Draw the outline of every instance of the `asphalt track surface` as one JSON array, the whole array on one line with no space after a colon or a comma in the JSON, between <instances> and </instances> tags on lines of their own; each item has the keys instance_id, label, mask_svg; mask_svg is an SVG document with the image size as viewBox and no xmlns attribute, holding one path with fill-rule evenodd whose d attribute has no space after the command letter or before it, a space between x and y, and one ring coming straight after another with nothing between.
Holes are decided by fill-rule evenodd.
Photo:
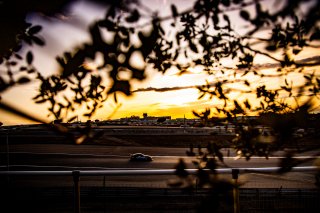
<instances>
[{"instance_id":1,"label":"asphalt track surface","mask_svg":"<svg viewBox=\"0 0 320 213\"><path fill-rule=\"evenodd\" d=\"M128 170L139 169L173 169L179 160L183 159L188 168L195 168L192 162L198 159L195 157L186 157L186 148L141 147L118 147L95 145L85 145L29 144L16 144L18 145L0 146L0 170L26 170L37 171L78 170L105 170L124 169ZM252 173L240 174L239 179L242 188L316 188L315 184L315 176L313 172L290 172L282 175L272 174ZM143 176L117 176L81 177L81 186L88 186L131 187L142 187L163 188L168 187L168 183L174 180L176 177L172 175L145 175ZM236 159L235 154L233 150L223 149L225 165L220 164L220 168L229 167L236 168L247 167L254 168L272 167L277 166L281 159L282 153L274 153L268 160L262 157L255 157L248 161L244 159ZM72 186L73 182L71 177L28 177L18 178L10 177L11 184L22 184L42 186ZM129 162L129 154L138 152L144 153L153 156L153 162ZM313 165L315 159L312 152L295 157L298 159L311 159L300 166L308 166ZM231 179L231 174L223 174L220 178ZM7 167L9 158L9 168Z\"/></svg>"}]
</instances>

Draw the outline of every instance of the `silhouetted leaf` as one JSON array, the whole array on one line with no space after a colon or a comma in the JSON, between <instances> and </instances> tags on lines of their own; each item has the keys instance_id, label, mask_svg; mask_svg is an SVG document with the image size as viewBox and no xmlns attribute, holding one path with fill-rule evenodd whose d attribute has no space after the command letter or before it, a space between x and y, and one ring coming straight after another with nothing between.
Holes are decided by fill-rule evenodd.
<instances>
[{"instance_id":1,"label":"silhouetted leaf","mask_svg":"<svg viewBox=\"0 0 320 213\"><path fill-rule=\"evenodd\" d=\"M26 56L26 60L29 65L31 65L33 61L33 56L32 52L28 51Z\"/></svg>"},{"instance_id":2,"label":"silhouetted leaf","mask_svg":"<svg viewBox=\"0 0 320 213\"><path fill-rule=\"evenodd\" d=\"M139 14L138 10L135 9L131 14L130 16L126 18L127 23L128 22L132 22L130 23L138 21L140 17L140 12Z\"/></svg>"},{"instance_id":3,"label":"silhouetted leaf","mask_svg":"<svg viewBox=\"0 0 320 213\"><path fill-rule=\"evenodd\" d=\"M230 5L230 0L221 0L221 2L224 6L229 7Z\"/></svg>"},{"instance_id":4,"label":"silhouetted leaf","mask_svg":"<svg viewBox=\"0 0 320 213\"><path fill-rule=\"evenodd\" d=\"M240 12L240 16L245 20L249 21L250 19L250 14L245 10L241 10Z\"/></svg>"},{"instance_id":5,"label":"silhouetted leaf","mask_svg":"<svg viewBox=\"0 0 320 213\"><path fill-rule=\"evenodd\" d=\"M270 51L274 51L278 49L277 48L275 45L270 45L266 47L266 50Z\"/></svg>"},{"instance_id":6,"label":"silhouetted leaf","mask_svg":"<svg viewBox=\"0 0 320 213\"><path fill-rule=\"evenodd\" d=\"M109 94L119 91L122 92L127 95L130 95L131 93L130 89L130 85L128 81L118 81L114 82L112 88L108 91L108 95Z\"/></svg>"},{"instance_id":7,"label":"silhouetted leaf","mask_svg":"<svg viewBox=\"0 0 320 213\"><path fill-rule=\"evenodd\" d=\"M198 53L198 50L195 44L191 42L189 42L189 46L192 51L196 53Z\"/></svg>"},{"instance_id":8,"label":"silhouetted leaf","mask_svg":"<svg viewBox=\"0 0 320 213\"><path fill-rule=\"evenodd\" d=\"M251 108L251 106L248 100L247 99L244 103L245 107L250 110Z\"/></svg>"},{"instance_id":9,"label":"silhouetted leaf","mask_svg":"<svg viewBox=\"0 0 320 213\"><path fill-rule=\"evenodd\" d=\"M301 49L293 49L293 54L297 55L298 54L301 52Z\"/></svg>"},{"instance_id":10,"label":"silhouetted leaf","mask_svg":"<svg viewBox=\"0 0 320 213\"><path fill-rule=\"evenodd\" d=\"M16 53L14 55L18 60L22 60L23 59L21 55Z\"/></svg>"},{"instance_id":11,"label":"silhouetted leaf","mask_svg":"<svg viewBox=\"0 0 320 213\"><path fill-rule=\"evenodd\" d=\"M187 171L186 170L186 166L183 160L184 159L180 159L178 163L175 167L176 170L175 173L178 177L187 177L189 175Z\"/></svg>"},{"instance_id":12,"label":"silhouetted leaf","mask_svg":"<svg viewBox=\"0 0 320 213\"><path fill-rule=\"evenodd\" d=\"M16 66L17 64L17 62L15 61L11 61L8 63L12 66Z\"/></svg>"},{"instance_id":13,"label":"silhouetted leaf","mask_svg":"<svg viewBox=\"0 0 320 213\"><path fill-rule=\"evenodd\" d=\"M193 111L192 110L193 115L197 117L201 117L200 116L197 112Z\"/></svg>"},{"instance_id":14,"label":"silhouetted leaf","mask_svg":"<svg viewBox=\"0 0 320 213\"><path fill-rule=\"evenodd\" d=\"M35 43L40 46L44 46L45 44L44 40L36 36L32 36L31 38L33 41Z\"/></svg>"},{"instance_id":15,"label":"silhouetted leaf","mask_svg":"<svg viewBox=\"0 0 320 213\"><path fill-rule=\"evenodd\" d=\"M146 75L145 77L145 73L144 70L140 70L134 69L132 71L132 78L135 79L141 80L145 79Z\"/></svg>"},{"instance_id":16,"label":"silhouetted leaf","mask_svg":"<svg viewBox=\"0 0 320 213\"><path fill-rule=\"evenodd\" d=\"M21 66L19 70L22 71L26 71L27 69L27 67L23 66Z\"/></svg>"},{"instance_id":17,"label":"silhouetted leaf","mask_svg":"<svg viewBox=\"0 0 320 213\"><path fill-rule=\"evenodd\" d=\"M20 80L16 81L18 82L16 83L23 84L30 82L30 79L26 77L22 77L18 79Z\"/></svg>"},{"instance_id":18,"label":"silhouetted leaf","mask_svg":"<svg viewBox=\"0 0 320 213\"><path fill-rule=\"evenodd\" d=\"M174 18L178 16L178 12L176 6L173 4L171 4L171 9L172 15Z\"/></svg>"},{"instance_id":19,"label":"silhouetted leaf","mask_svg":"<svg viewBox=\"0 0 320 213\"><path fill-rule=\"evenodd\" d=\"M31 68L27 70L28 75L29 74L34 73L37 71L33 68Z\"/></svg>"},{"instance_id":20,"label":"silhouetted leaf","mask_svg":"<svg viewBox=\"0 0 320 213\"><path fill-rule=\"evenodd\" d=\"M72 122L78 118L77 114L76 116L74 116L67 120L69 121L66 122L70 123L68 122Z\"/></svg>"},{"instance_id":21,"label":"silhouetted leaf","mask_svg":"<svg viewBox=\"0 0 320 213\"><path fill-rule=\"evenodd\" d=\"M316 40L320 40L320 29L317 29L310 37L310 41Z\"/></svg>"},{"instance_id":22,"label":"silhouetted leaf","mask_svg":"<svg viewBox=\"0 0 320 213\"><path fill-rule=\"evenodd\" d=\"M29 34L33 35L38 33L42 30L42 26L38 25L31 27L28 31Z\"/></svg>"}]
</instances>

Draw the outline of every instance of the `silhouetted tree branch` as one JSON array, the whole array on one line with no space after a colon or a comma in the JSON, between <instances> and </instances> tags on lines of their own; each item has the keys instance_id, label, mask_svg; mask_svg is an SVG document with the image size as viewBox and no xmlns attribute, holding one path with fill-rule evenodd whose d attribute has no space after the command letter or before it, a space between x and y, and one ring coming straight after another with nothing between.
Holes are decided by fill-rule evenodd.
<instances>
[{"instance_id":1,"label":"silhouetted tree branch","mask_svg":"<svg viewBox=\"0 0 320 213\"><path fill-rule=\"evenodd\" d=\"M33 65L33 54L30 50L22 57L19 50L22 45L45 45L45 39L37 35L43 27L24 22L28 12L40 12L51 15L72 1L63 0L48 4L32 1L17 10L16 1L4 1L0 6L0 12L8 17L1 19L1 32L2 45L0 49L1 66L0 87L1 93L18 84L24 84L35 79L41 83L38 93L34 98L37 104L47 103L49 112L58 120L73 121L75 117L68 118L68 112L74 112L77 107L87 106L87 112L83 115L90 117L112 96L117 102L117 94L122 93L128 96L132 94L132 85L136 80L141 81L145 79L147 67L152 67L155 71L164 73L170 69L175 68L183 74L190 67L201 67L204 73L216 78L216 82L198 86L201 98L208 97L213 101L223 102L223 107L213 107L202 112L194 111L194 115L202 119L206 125L216 116L222 117L227 121L235 123L237 136L232 143L240 157L244 157L248 160L254 155L268 157L273 150L282 149L290 143L298 144L299 140L293 136L296 129L306 124L315 105L319 105L320 81L317 69L320 64L320 59L317 54L305 59L305 54L310 47L318 51L320 36L320 1L309 1L299 0L295 1L283 0L281 4L274 5L273 10L268 10L269 1L255 0L195 0L192 8L182 11L175 5L171 5L171 15L163 17L141 5L138 1L114 0L107 2L106 17L93 23L89 27L90 41L78 45L76 49L68 50L56 59L60 67L60 73L44 78ZM216 170L217 160L223 163L223 157L218 146L208 143L207 152L200 154L201 160L197 164L202 185L217 186L216 174L206 173L204 169ZM261 137L254 125L237 122L236 117L251 114L258 115L262 118L260 123L272 129L275 133L271 138ZM93 62L99 53L102 57L102 64L95 68L85 66L88 60ZM253 98L237 99L229 94L236 91L245 97L250 91ZM282 80L282 85L269 85L267 81L270 77ZM185 178L184 165L181 161L176 172ZM262 56L268 59L267 64L258 66L257 61ZM137 68L131 59L137 55L142 65ZM285 171L293 165L288 154ZM129 78L121 78L120 72L129 72ZM300 76L299 81L290 80L291 75ZM109 33L112 38L107 42L103 33ZM263 73L264 68L275 69L270 73ZM250 76L257 77L257 82L250 82ZM106 85L106 77L111 81L111 85ZM230 189L230 183L224 183L225 188ZM150 14L142 15L141 10ZM237 85L240 89L229 88ZM165 25L164 22L170 22L170 26ZM105 1L95 1L101 3Z\"/></svg>"}]
</instances>

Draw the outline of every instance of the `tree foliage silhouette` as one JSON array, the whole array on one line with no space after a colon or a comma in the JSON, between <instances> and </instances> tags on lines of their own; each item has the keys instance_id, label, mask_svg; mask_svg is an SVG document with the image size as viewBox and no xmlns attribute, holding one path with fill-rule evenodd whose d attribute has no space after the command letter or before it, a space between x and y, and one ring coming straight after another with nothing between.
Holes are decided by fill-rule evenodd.
<instances>
[{"instance_id":1,"label":"tree foliage silhouette","mask_svg":"<svg viewBox=\"0 0 320 213\"><path fill-rule=\"evenodd\" d=\"M72 1L62 0L51 4L30 1L17 9L17 1L4 1L0 6L2 13L1 26L2 43L0 49L0 54L3 70L0 79L0 93L18 84L24 84L36 79L42 83L34 99L37 104L49 103L49 110L56 120L65 118L68 112L76 110L77 106L86 106L88 110L84 115L90 117L95 113L111 95L117 100L117 93L132 95L131 86L135 80L143 80L146 76L145 69L150 66L156 71L164 73L169 69L177 69L182 75L191 67L199 67L210 76L215 76L215 81L199 87L200 98L210 97L214 103L223 103L219 106L200 112L194 111L194 115L203 119L206 123L222 116L227 121L236 122L236 117L253 113L261 116L261 123L272 128L275 133L271 142L267 144L251 123L235 123L238 137L234 139L233 145L239 155L249 160L252 155L268 156L273 149L280 149L293 143L299 146L299 139L294 136L294 129L309 127L310 114L319 100L320 84L319 71L320 55L305 56L307 52L318 52L320 45L320 1L303 0L274 2L272 9L269 1L257 0L195 0L192 7L183 11L177 5L171 4L171 15L161 17L138 1L121 0L107 1L107 13L104 18L91 24L89 31L91 40L79 45L77 49L68 50L56 59L60 67L60 74L44 77L33 65L33 54L30 50L24 57L19 54L20 45L45 45L45 39L38 36L42 27L26 23L25 18L28 12L41 12L51 16ZM222 161L223 157L219 153L220 148L209 144L206 153L201 154L204 163L198 163L202 172L204 168L215 169L215 163L207 157L212 155ZM97 53L102 54L103 62L95 70L84 65L87 60L95 60ZM138 67L132 61L137 55L143 65ZM264 83L278 78L279 86ZM111 87L105 85L105 76L113 81ZM104 37L105 32L110 33L112 39L108 42ZM120 72L129 73L130 78L121 78ZM285 165L296 165L288 162L293 158L289 154ZM291 76L297 76L304 81L295 82ZM235 94L242 97L248 95L252 98L234 98ZM65 91L72 92L71 96L64 96ZM269 63L257 63L262 58ZM71 117L64 121L72 121L77 117ZM212 180L201 173L206 181ZM262 69L274 69L268 73ZM309 140L315 140L314 136L310 136ZM7 107L1 103L2 108ZM100 3L106 2L95 0Z\"/></svg>"},{"instance_id":2,"label":"tree foliage silhouette","mask_svg":"<svg viewBox=\"0 0 320 213\"><path fill-rule=\"evenodd\" d=\"M144 72L147 64L151 64L156 71L165 72L171 67L175 67L183 74L189 67L200 66L211 75L216 75L228 72L227 77L217 78L216 83L198 87L203 96L208 95L225 101L225 106L217 111L228 116L239 114L244 114L248 111L268 112L289 110L287 102L279 102L280 93L287 92L289 97L306 95L317 96L319 77L314 73L304 73L305 85L294 85L285 78L291 73L301 72L304 67L313 67L319 65L319 58L295 59L306 47L317 49L319 37L318 18L318 11L319 3L311 1L312 5L303 13L299 12L307 1L298 1L293 4L284 1L284 5L276 7L271 11L264 9L266 3L262 1L195 1L193 7L185 11L179 11L175 5L171 6L172 15L167 17L158 17L156 13L150 13L148 19L142 19L140 13L145 12L138 8L141 3L133 1L111 1L105 18L92 24L89 30L91 37L91 42L82 44L80 48L67 52L56 59L61 68L61 74L45 78L38 72L35 77L42 82L38 95L34 98L37 103L49 102L51 106L49 110L58 120L62 117L61 112L75 109L72 106L93 101L92 105L88 105L89 111L85 116L91 116L108 95L121 92L127 95L131 94L130 88L133 79L143 80L145 76ZM59 1L50 5L43 5L34 1L27 7L9 16L8 12L4 15L6 19L11 19L16 27L7 27L15 36L6 36L12 41L4 43L10 46L2 46L1 55L6 64L9 81L1 80L1 92L17 83L22 84L29 82L29 78L25 76L19 79L14 79L12 69L22 58L17 51L23 42L30 45L45 45L45 40L36 36L41 30L41 26L34 26L24 21L27 12L39 11L50 15L71 1ZM252 74L260 78L269 77L264 74L258 64L253 63L255 58L261 54L275 62L269 66L278 68L278 72L274 77L284 79L280 88L271 90L264 86L252 86L245 76ZM228 87L236 83L242 83L247 90L239 91L244 93L256 91L256 98L261 100L261 106L253 108L248 100L242 103L232 99L234 109L227 108L228 96L233 90ZM106 72L113 81L112 87L107 89L101 75L92 72L93 70L82 65L89 59L95 59L97 53L102 53L104 62L97 68L101 73ZM21 66L19 71L26 71L30 74L37 71L32 66L33 56L29 51L26 55L26 66ZM135 53L140 53L145 64L144 68L136 68L130 60ZM243 19L244 23L248 23L249 27L240 33L238 28L234 27L234 17ZM69 89L74 93L73 98L56 99L57 95ZM113 33L113 39L111 43L106 42L102 34L102 30ZM11 11L15 4L5 1L1 8L5 11ZM132 77L128 79L119 79L119 72L129 71ZM221 61L225 59L231 59L235 62L233 67L228 67ZM138 36L141 45L132 42L133 36ZM241 75L244 79L229 80L234 75ZM256 35L262 31L267 31L261 39ZM164 22L169 20L172 27L164 27ZM84 86L83 82L90 77L90 83ZM279 57L274 56L275 50L282 53ZM174 36L169 37L167 32L173 32ZM1 29L7 30L5 26Z\"/></svg>"}]
</instances>

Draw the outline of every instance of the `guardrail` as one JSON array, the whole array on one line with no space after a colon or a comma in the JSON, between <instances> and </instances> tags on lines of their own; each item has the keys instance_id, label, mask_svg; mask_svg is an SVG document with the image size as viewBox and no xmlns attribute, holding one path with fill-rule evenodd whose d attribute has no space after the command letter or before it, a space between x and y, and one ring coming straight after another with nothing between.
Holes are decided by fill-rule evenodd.
<instances>
[{"instance_id":1,"label":"guardrail","mask_svg":"<svg viewBox=\"0 0 320 213\"><path fill-rule=\"evenodd\" d=\"M80 213L80 176L107 176L142 175L174 175L176 171L175 169L161 169L157 170L153 169L154 170L84 170L62 171L0 171L0 176L72 176L74 184L74 204L75 208L74 209L75 213ZM279 171L280 167L265 167L263 168L222 168L216 169L216 172L222 174L232 174L232 178L235 184L233 192L234 200L234 213L239 213L239 189L237 186L238 175L242 173L256 172L263 173L271 173ZM303 167L292 167L290 172L307 172L318 171L320 168L316 166L305 166ZM190 174L196 174L197 169L185 169Z\"/></svg>"},{"instance_id":2,"label":"guardrail","mask_svg":"<svg viewBox=\"0 0 320 213\"><path fill-rule=\"evenodd\" d=\"M132 170L128 170L122 169L116 170L83 170L61 171L0 171L0 176L73 176L76 174L80 176L112 176L133 175L174 175L176 170L174 169L150 169ZM256 172L267 173L277 172L282 167L273 167L251 168L243 168L219 168L215 170L217 173L224 174L232 174L232 172L237 170L240 173ZM315 166L304 166L300 167L292 167L290 172L301 172L316 171L320 169L319 167ZM185 169L190 174L196 174L197 169Z\"/></svg>"}]
</instances>

